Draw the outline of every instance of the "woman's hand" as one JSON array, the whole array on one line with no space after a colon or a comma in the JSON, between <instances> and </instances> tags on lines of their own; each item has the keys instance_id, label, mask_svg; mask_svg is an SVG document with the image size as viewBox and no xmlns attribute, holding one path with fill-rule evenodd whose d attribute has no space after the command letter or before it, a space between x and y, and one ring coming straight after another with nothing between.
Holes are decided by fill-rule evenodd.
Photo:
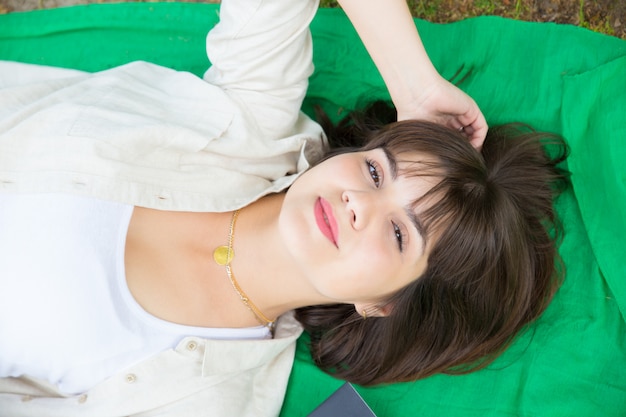
<instances>
[{"instance_id":1,"label":"woman's hand","mask_svg":"<svg viewBox=\"0 0 626 417\"><path fill-rule=\"evenodd\" d=\"M398 120L414 118L425 119L444 124L453 128L462 129L476 148L481 148L488 129L484 116L472 98L440 76L427 55L405 0L338 0L347 14L362 40L383 78L398 112Z\"/></svg>"},{"instance_id":2,"label":"woman's hand","mask_svg":"<svg viewBox=\"0 0 626 417\"><path fill-rule=\"evenodd\" d=\"M475 148L480 149L487 133L488 125L476 102L467 94L437 74L435 80L429 85L417 91L418 95L414 97L403 98L404 102L394 101L398 114L398 120L414 119L424 119L445 125L458 130L462 130Z\"/></svg>"}]
</instances>

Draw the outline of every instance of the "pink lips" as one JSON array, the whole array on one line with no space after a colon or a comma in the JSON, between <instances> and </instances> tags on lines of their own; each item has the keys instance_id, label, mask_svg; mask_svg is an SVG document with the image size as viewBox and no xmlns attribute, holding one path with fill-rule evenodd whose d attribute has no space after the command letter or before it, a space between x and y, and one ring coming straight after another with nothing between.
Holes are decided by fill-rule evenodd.
<instances>
[{"instance_id":1,"label":"pink lips","mask_svg":"<svg viewBox=\"0 0 626 417\"><path fill-rule=\"evenodd\" d=\"M315 219L318 226L323 235L329 239L337 247L337 229L338 231L337 223L333 215L331 206L327 201L320 197L316 202L314 207Z\"/></svg>"}]
</instances>

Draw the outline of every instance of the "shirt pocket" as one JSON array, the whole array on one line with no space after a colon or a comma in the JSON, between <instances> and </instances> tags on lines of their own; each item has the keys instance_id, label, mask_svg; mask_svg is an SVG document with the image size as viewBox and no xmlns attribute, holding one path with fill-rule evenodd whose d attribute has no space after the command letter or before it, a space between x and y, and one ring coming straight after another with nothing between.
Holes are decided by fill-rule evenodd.
<instances>
[{"instance_id":1,"label":"shirt pocket","mask_svg":"<svg viewBox=\"0 0 626 417\"><path fill-rule=\"evenodd\" d=\"M231 123L234 115L231 104L226 94L217 87L198 81L197 89L203 90L201 94L189 92L191 86L183 86L179 94L173 95L144 84L135 85L127 83L121 85L108 82L91 85L86 97L75 103L67 103L74 109L67 109L77 115L68 129L68 135L74 138L93 142L93 148L99 157L141 165L154 165L162 167L172 164L176 165L182 155L199 152L211 142L223 135Z\"/></svg>"}]
</instances>

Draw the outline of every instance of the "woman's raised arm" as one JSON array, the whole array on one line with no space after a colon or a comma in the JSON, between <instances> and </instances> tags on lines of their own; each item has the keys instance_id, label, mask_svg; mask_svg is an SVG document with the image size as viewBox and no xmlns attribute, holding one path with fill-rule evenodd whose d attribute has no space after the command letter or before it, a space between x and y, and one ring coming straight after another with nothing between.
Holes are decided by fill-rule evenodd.
<instances>
[{"instance_id":1,"label":"woman's raised arm","mask_svg":"<svg viewBox=\"0 0 626 417\"><path fill-rule=\"evenodd\" d=\"M488 127L484 117L474 100L458 88L440 76L428 57L405 0L338 0L350 19L380 72L390 93L392 100L398 111L398 120L415 118L428 120L444 124L457 129L463 128L474 147L480 147L485 138Z\"/></svg>"},{"instance_id":2,"label":"woman's raised arm","mask_svg":"<svg viewBox=\"0 0 626 417\"><path fill-rule=\"evenodd\" d=\"M223 0L220 7L220 21L207 35L207 53L212 65L204 76L205 80L221 88L255 119L260 129L259 135L284 138L295 125L308 84L308 77L313 73L312 48L309 24L318 9L318 0Z\"/></svg>"}]
</instances>

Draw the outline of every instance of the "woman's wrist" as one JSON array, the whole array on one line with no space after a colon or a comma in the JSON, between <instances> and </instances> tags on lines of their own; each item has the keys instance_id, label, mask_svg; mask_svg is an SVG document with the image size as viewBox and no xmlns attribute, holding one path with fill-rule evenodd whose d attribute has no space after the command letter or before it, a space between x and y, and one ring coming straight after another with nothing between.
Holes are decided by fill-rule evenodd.
<instances>
[{"instance_id":1,"label":"woman's wrist","mask_svg":"<svg viewBox=\"0 0 626 417\"><path fill-rule=\"evenodd\" d=\"M433 94L443 79L432 65L431 68L424 67L411 69L403 73L396 73L389 82L384 78L392 101L398 112L398 119L401 120L415 117L422 110L425 103Z\"/></svg>"},{"instance_id":2,"label":"woman's wrist","mask_svg":"<svg viewBox=\"0 0 626 417\"><path fill-rule=\"evenodd\" d=\"M422 42L405 0L371 0L365 3L360 0L340 0L339 2L348 16L377 67L387 87L393 102L397 109L415 109L423 100L425 91L441 82L441 77L430 60Z\"/></svg>"},{"instance_id":3,"label":"woman's wrist","mask_svg":"<svg viewBox=\"0 0 626 417\"><path fill-rule=\"evenodd\" d=\"M436 69L427 54L405 0L339 0L384 80L393 102L398 112L398 120L415 118L434 121L465 132L473 145L479 149L484 139L488 128L483 115L473 99L443 78Z\"/></svg>"}]
</instances>

